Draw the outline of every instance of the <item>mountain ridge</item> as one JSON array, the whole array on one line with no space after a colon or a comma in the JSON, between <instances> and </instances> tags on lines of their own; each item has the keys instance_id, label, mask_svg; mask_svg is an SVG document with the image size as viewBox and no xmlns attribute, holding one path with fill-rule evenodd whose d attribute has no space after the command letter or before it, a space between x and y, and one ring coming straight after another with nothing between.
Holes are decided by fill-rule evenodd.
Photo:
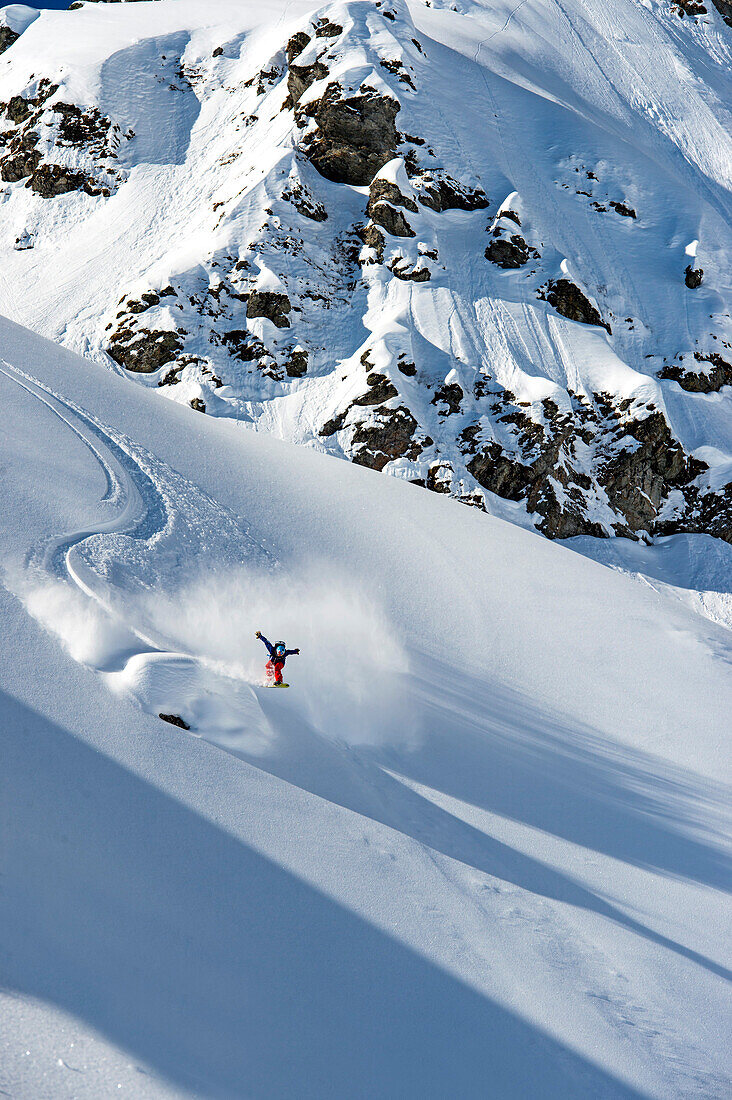
<instances>
[{"instance_id":1,"label":"mountain ridge","mask_svg":"<svg viewBox=\"0 0 732 1100\"><path fill-rule=\"evenodd\" d=\"M45 308L40 330L207 414L223 415L417 483L556 537L620 535L642 540L677 532L702 532L732 541L732 323L729 316L729 135L724 131L729 33L721 20L683 19L658 2L650 12L622 0L605 12L536 2L490 13L477 3L453 10L370 2L332 4L290 20L237 15L221 2L203 26L193 6L158 1L148 32L131 31L129 47L111 53L110 15L132 26L124 4L101 14L99 6L35 21L6 55L4 116L3 197L17 233L9 263L36 287L49 262L60 266L61 292ZM75 90L59 64L24 84L21 53L79 19L91 44L84 82ZM636 92L632 34L648 34L682 78L656 75L646 91ZM589 27L606 31L605 60L577 87ZM5 286L0 305L22 322L30 320ZM690 102L676 114L681 86ZM549 47L538 33L560 32ZM100 271L110 259L115 279Z\"/></svg>"}]
</instances>

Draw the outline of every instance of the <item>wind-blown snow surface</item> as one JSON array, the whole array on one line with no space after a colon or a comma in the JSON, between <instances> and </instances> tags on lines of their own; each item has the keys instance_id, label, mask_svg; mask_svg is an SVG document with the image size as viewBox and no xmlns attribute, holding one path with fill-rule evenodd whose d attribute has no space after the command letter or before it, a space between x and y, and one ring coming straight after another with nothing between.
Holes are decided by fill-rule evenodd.
<instances>
[{"instance_id":1,"label":"wind-blown snow surface","mask_svg":"<svg viewBox=\"0 0 732 1100\"><path fill-rule=\"evenodd\" d=\"M200 417L3 321L0 329L2 626L0 727L2 1089L16 1097L196 1096L217 1097L725 1097L729 1095L729 789L725 785L732 686L730 630L668 593L444 498L246 429L237 422ZM289 692L264 690L258 628L303 650L288 662ZM183 715L191 733L159 721L158 711Z\"/></svg>"},{"instance_id":2,"label":"wind-blown snow surface","mask_svg":"<svg viewBox=\"0 0 732 1100\"><path fill-rule=\"evenodd\" d=\"M74 12L43 12L0 59L2 120L0 309L3 313L180 401L435 488L555 537L589 534L704 532L732 538L732 325L730 321L731 31L716 8L682 19L672 0L499 0L489 3L334 3L161 0L155 3L89 4ZM364 98L398 113L351 138L378 146L370 164L334 164L315 153L333 95L342 104ZM556 283L572 285L585 303L554 308ZM686 286L685 268L704 271L702 286ZM503 260L486 258L490 246L503 248ZM355 107L340 111L354 125Z\"/></svg>"}]
</instances>

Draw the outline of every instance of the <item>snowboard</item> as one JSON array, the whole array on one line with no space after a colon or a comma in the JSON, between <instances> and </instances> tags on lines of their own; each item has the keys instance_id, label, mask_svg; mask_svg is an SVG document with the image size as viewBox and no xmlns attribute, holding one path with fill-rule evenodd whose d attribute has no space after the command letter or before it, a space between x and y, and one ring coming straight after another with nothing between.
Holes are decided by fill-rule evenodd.
<instances>
[{"instance_id":1,"label":"snowboard","mask_svg":"<svg viewBox=\"0 0 732 1100\"><path fill-rule=\"evenodd\" d=\"M274 683L265 685L266 687L275 688L289 688L290 684L284 682L279 684Z\"/></svg>"}]
</instances>

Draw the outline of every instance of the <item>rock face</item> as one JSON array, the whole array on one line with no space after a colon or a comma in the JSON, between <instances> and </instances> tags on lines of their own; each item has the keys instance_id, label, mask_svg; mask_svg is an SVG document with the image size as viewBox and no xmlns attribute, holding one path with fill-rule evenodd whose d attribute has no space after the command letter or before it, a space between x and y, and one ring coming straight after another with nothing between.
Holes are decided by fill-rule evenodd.
<instances>
[{"instance_id":1,"label":"rock face","mask_svg":"<svg viewBox=\"0 0 732 1100\"><path fill-rule=\"evenodd\" d=\"M711 370L686 371L675 363L666 367L659 373L659 377L676 381L687 392L705 393L717 392L724 386L732 386L732 365L717 353L704 354L696 352L694 357L698 362L711 364Z\"/></svg>"},{"instance_id":2,"label":"rock face","mask_svg":"<svg viewBox=\"0 0 732 1100\"><path fill-rule=\"evenodd\" d=\"M550 280L543 296L562 316L581 323L602 327L611 333L610 327L602 318L599 312L576 285L567 279L560 279L555 281Z\"/></svg>"},{"instance_id":3,"label":"rock face","mask_svg":"<svg viewBox=\"0 0 732 1100\"><path fill-rule=\"evenodd\" d=\"M353 459L358 464L380 471L391 461L403 457L417 457L422 448L415 440L417 422L406 407L400 406L396 408L380 410L375 420L367 425L360 425L353 434L352 442L355 449Z\"/></svg>"},{"instance_id":4,"label":"rock face","mask_svg":"<svg viewBox=\"0 0 732 1100\"><path fill-rule=\"evenodd\" d=\"M732 3L728 0L712 0L712 2L728 26L732 27Z\"/></svg>"},{"instance_id":5,"label":"rock face","mask_svg":"<svg viewBox=\"0 0 732 1100\"><path fill-rule=\"evenodd\" d=\"M55 164L42 164L33 173L27 185L43 198L51 198L75 191L82 191L91 195L102 193L84 173L71 171Z\"/></svg>"},{"instance_id":6,"label":"rock face","mask_svg":"<svg viewBox=\"0 0 732 1100\"><path fill-rule=\"evenodd\" d=\"M368 186L378 171L395 156L398 140L395 122L400 106L396 100L370 92L344 98L342 87L336 82L330 82L322 97L301 111L300 119L313 118L317 129L307 137L303 147L307 157L322 176L334 182L363 186Z\"/></svg>"},{"instance_id":7,"label":"rock face","mask_svg":"<svg viewBox=\"0 0 732 1100\"><path fill-rule=\"evenodd\" d=\"M182 342L178 334L173 332L153 331L143 330L142 335L128 344L121 342L127 333L121 332L117 334L117 341L110 344L107 350L112 359L129 371L140 373L152 373L174 360L182 350Z\"/></svg>"},{"instance_id":8,"label":"rock face","mask_svg":"<svg viewBox=\"0 0 732 1100\"><path fill-rule=\"evenodd\" d=\"M249 295L247 303L247 317L251 319L261 317L266 318L279 328L286 328L290 327L288 315L292 307L288 295L278 292L253 290Z\"/></svg>"},{"instance_id":9,"label":"rock face","mask_svg":"<svg viewBox=\"0 0 732 1100\"><path fill-rule=\"evenodd\" d=\"M501 268L510 269L519 268L527 263L530 255L529 247L523 237L518 234L513 234L509 239L501 238L492 240L485 251L486 258Z\"/></svg>"},{"instance_id":10,"label":"rock face","mask_svg":"<svg viewBox=\"0 0 732 1100\"><path fill-rule=\"evenodd\" d=\"M437 212L441 212L452 209L471 211L486 209L490 204L484 191L480 188L473 188L461 184L444 173L436 179L428 175L424 181L424 186L420 193L419 202Z\"/></svg>"}]
</instances>

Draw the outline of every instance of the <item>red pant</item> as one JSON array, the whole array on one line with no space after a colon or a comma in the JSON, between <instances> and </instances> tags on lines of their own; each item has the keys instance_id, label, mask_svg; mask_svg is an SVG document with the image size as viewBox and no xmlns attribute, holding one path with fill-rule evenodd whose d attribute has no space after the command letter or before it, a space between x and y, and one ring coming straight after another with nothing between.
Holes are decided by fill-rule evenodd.
<instances>
[{"instance_id":1,"label":"red pant","mask_svg":"<svg viewBox=\"0 0 732 1100\"><path fill-rule=\"evenodd\" d=\"M266 663L266 670L268 679L276 684L280 684L283 682L282 671L285 662L282 660L270 660Z\"/></svg>"}]
</instances>

